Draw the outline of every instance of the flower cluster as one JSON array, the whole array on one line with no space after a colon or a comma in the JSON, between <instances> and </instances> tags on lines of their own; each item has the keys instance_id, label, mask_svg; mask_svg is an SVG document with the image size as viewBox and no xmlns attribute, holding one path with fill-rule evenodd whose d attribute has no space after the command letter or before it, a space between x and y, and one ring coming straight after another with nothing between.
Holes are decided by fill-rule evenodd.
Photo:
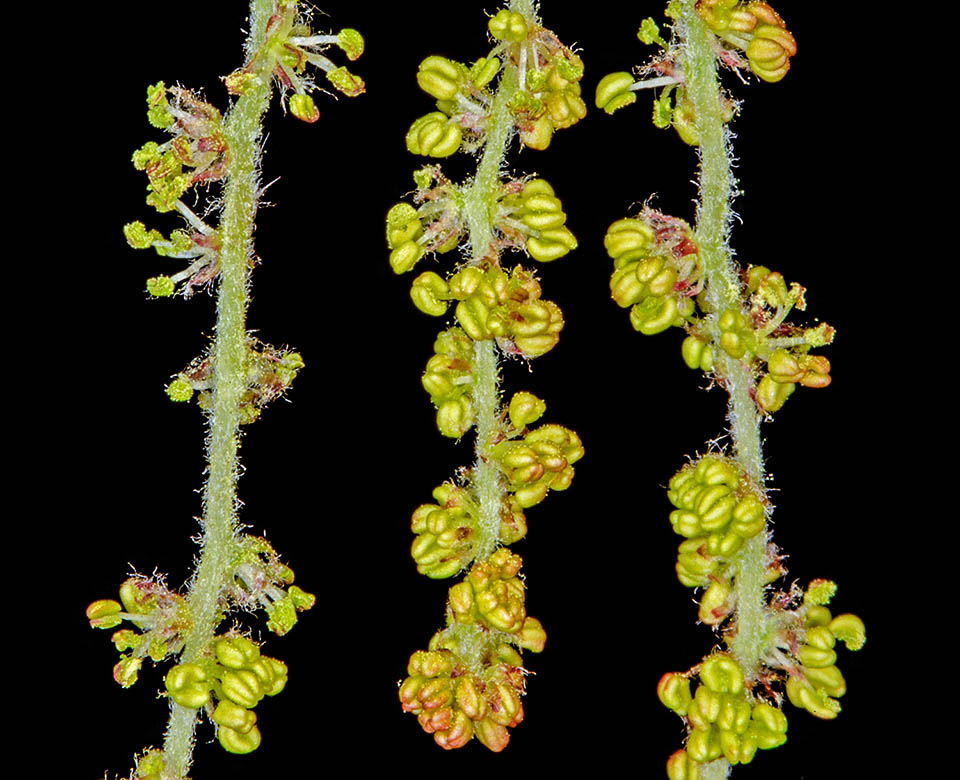
<instances>
[{"instance_id":1,"label":"flower cluster","mask_svg":"<svg viewBox=\"0 0 960 780\"><path fill-rule=\"evenodd\" d=\"M684 328L688 334L680 349L686 365L714 374L717 350L753 368L753 396L761 412L772 413L780 409L798 384L819 389L830 384L830 363L825 357L809 354L811 349L831 343L835 331L827 324L804 328L785 322L791 310L805 310L804 288L795 283L788 286L781 274L763 266L750 266L742 276L743 307L714 312L703 286L703 266L693 232L685 221L645 207L636 217L617 220L608 228L604 244L615 265L610 284L611 296L620 307L630 307L630 320L635 330L649 336L674 326Z\"/></svg>"},{"instance_id":2,"label":"flower cluster","mask_svg":"<svg viewBox=\"0 0 960 780\"><path fill-rule=\"evenodd\" d=\"M247 388L239 400L240 424L248 424L258 419L263 408L268 404L285 393L304 364L300 353L278 349L249 337L246 359ZM215 376L215 361L208 355L195 359L168 384L166 392L170 399L179 402L190 401L194 392L198 392L198 403L201 409L209 410L213 402L213 388Z\"/></svg>"},{"instance_id":3,"label":"flower cluster","mask_svg":"<svg viewBox=\"0 0 960 780\"><path fill-rule=\"evenodd\" d=\"M780 708L784 698L820 718L835 718L847 685L835 664L837 639L858 650L866 640L863 622L853 614L833 616L825 606L837 586L819 579L802 595L796 586L787 593L771 592L768 587L787 572L766 524L773 507L767 497L758 423L782 406L798 385L820 389L830 384L830 361L810 350L830 344L834 336L831 326L802 327L786 322L792 310L805 310L805 290L764 265L736 267L728 241L733 190L731 135L723 125L734 118L737 104L721 89L717 64L736 70L748 67L764 81L777 82L787 73L797 43L768 3L731 0L674 0L666 8L675 23L668 43L652 19L644 20L637 37L660 48L659 54L636 73L613 73L600 80L595 103L609 113L635 102L638 89L658 89L652 116L657 127L673 126L685 143L700 147L700 198L696 228L646 207L635 217L612 223L604 241L615 266L610 286L613 300L630 311L632 327L649 336L677 325L687 332L680 351L688 367L702 370L729 393L730 451L710 454L686 465L669 481L670 525L684 540L679 546L675 573L684 586L700 589L698 620L714 627L726 645L687 671L663 675L657 690L662 703L685 719L687 743L667 761L670 780L694 780L726 773L727 766L752 762L757 750L774 748L786 742L787 720Z\"/></svg>"},{"instance_id":4,"label":"flower cluster","mask_svg":"<svg viewBox=\"0 0 960 780\"><path fill-rule=\"evenodd\" d=\"M92 628L113 629L126 620L133 625L134 629L125 628L113 633L112 640L121 656L113 671L114 680L126 689L136 682L144 660L148 658L156 663L181 652L192 622L184 598L168 589L161 578L132 577L123 583L119 590L120 602L110 599L98 600L89 605L85 612Z\"/></svg>"},{"instance_id":5,"label":"flower cluster","mask_svg":"<svg viewBox=\"0 0 960 780\"><path fill-rule=\"evenodd\" d=\"M749 68L755 75L768 82L777 82L785 76L790 67L790 58L797 53L796 39L787 29L782 19L768 3L755 0L744 2L737 0L702 0L697 5L697 12L710 30L718 36L719 40L741 51L746 55ZM731 51L723 50L720 55L724 62L733 67L742 66L740 59Z\"/></svg>"},{"instance_id":6,"label":"flower cluster","mask_svg":"<svg viewBox=\"0 0 960 780\"><path fill-rule=\"evenodd\" d=\"M670 522L675 532L687 538L679 547L676 569L679 581L687 587L706 587L700 601L699 620L713 626L723 621L731 610L732 578L730 563L745 541L761 533L765 525L765 508L758 492L734 462L726 458L708 456L686 466L669 481L668 498L676 508L670 515Z\"/></svg>"},{"instance_id":7,"label":"flower cluster","mask_svg":"<svg viewBox=\"0 0 960 780\"><path fill-rule=\"evenodd\" d=\"M523 720L524 670L517 647L540 653L545 643L545 633L539 622L525 613L524 586L518 576L522 559L502 547L486 560L475 563L464 581L450 588L447 613L448 627L432 637L427 651L417 651L411 657L399 693L402 708L417 715L422 728L433 735L436 742L446 749L462 747L475 735L489 749L499 753L509 742L509 729Z\"/></svg>"},{"instance_id":8,"label":"flower cluster","mask_svg":"<svg viewBox=\"0 0 960 780\"><path fill-rule=\"evenodd\" d=\"M261 654L258 645L242 635L230 633L214 641L212 654L192 663L182 663L172 667L165 677L165 685L168 696L179 705L194 709L203 708L217 728L217 737L222 747L230 753L244 754L251 752L259 746L261 737L254 708L266 696L274 696L282 691L287 681L287 667L282 662Z\"/></svg>"},{"instance_id":9,"label":"flower cluster","mask_svg":"<svg viewBox=\"0 0 960 780\"><path fill-rule=\"evenodd\" d=\"M429 316L442 317L452 308L455 324L439 334L421 381L437 410L437 426L443 435L456 438L476 429L476 463L433 491L434 503L421 504L413 513L411 554L420 573L438 580L468 571L463 581L450 587L446 628L434 637L428 650L414 653L399 694L403 710L417 714L421 726L444 748L459 748L475 736L492 751L503 750L509 739L508 729L521 721L524 671L518 648L540 651L546 638L542 626L526 614L519 558L504 547L527 535L525 510L541 502L550 490L565 490L584 449L576 433L557 424L528 428L545 413L545 402L527 392L515 393L507 407L500 405L498 361L501 355L530 360L555 348L565 321L558 304L543 298L540 282L528 268L502 266L501 254L508 250L524 252L537 262L551 262L577 248L564 209L551 184L540 178L502 176L504 151L514 134L529 148L546 149L555 131L575 124L585 113L578 82L583 72L581 59L538 23L527 3L501 10L488 23L495 44L490 52L470 66L439 55L423 59L416 74L419 86L436 101L436 110L417 118L406 133L406 149L418 155L444 159L459 150L482 154L476 176L460 185L449 180L436 164L416 171L413 201L395 204L385 217L390 266L397 275L409 272L425 257L462 248L465 260L446 276L430 269L414 277L409 294L415 306Z\"/></svg>"},{"instance_id":10,"label":"flower cluster","mask_svg":"<svg viewBox=\"0 0 960 780\"><path fill-rule=\"evenodd\" d=\"M358 30L347 28L335 34L313 34L309 22L309 11L297 8L297 1L292 2L279 2L267 24L265 42L243 68L232 73L223 79L230 94L242 95L271 78L275 79L285 97L288 90L293 92L288 101L289 110L296 118L309 123L317 122L320 114L310 94L317 87L305 73L309 64L323 71L329 84L340 93L353 98L366 91L363 81L343 66L337 66L321 52L332 46L339 47L352 62L363 54L364 41Z\"/></svg>"}]
</instances>

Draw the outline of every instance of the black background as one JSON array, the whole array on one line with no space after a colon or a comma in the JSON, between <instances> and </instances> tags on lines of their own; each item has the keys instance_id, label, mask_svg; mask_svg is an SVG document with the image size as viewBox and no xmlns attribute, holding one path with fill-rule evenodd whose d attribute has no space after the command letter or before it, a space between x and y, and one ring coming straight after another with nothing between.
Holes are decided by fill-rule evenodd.
<instances>
[{"instance_id":1,"label":"black background","mask_svg":"<svg viewBox=\"0 0 960 780\"><path fill-rule=\"evenodd\" d=\"M588 118L556 136L548 151L511 153L512 171L547 177L562 200L581 249L540 269L544 296L559 302L567 322L558 348L532 363L505 366L505 391L528 389L547 400L546 420L575 428L587 448L571 489L528 511L529 537L514 548L523 556L529 610L549 632L544 654L530 654L526 716L503 755L492 755L476 742L447 755L399 707L395 692L409 656L441 626L447 585L418 577L409 555L409 513L471 456L471 444L441 438L419 377L443 322L415 311L407 294L410 278L392 275L383 236L383 214L413 187L411 172L424 163L404 150L403 133L433 102L415 84L416 63L433 52L470 62L486 53L484 4L366 6L334 1L315 28L358 27L367 39L367 53L350 67L367 82L368 93L355 100L316 96L323 117L311 127L270 109L262 179L272 183L256 227L258 266L248 324L266 342L300 349L307 364L289 395L247 431L243 441L242 522L271 540L319 605L283 640L266 634L264 651L289 663L291 683L281 695L257 707L264 745L249 757L226 755L201 725L193 777L255 778L296 769L307 776L385 770L403 778L438 772L526 774L557 765L657 777L684 735L679 719L661 707L653 691L660 674L692 665L717 642L672 571L676 546L663 486L685 460L724 432L725 396L681 363L679 330L643 338L609 297L610 261L601 247L605 227L655 193L657 208L691 220L696 154L672 133L650 124L649 95L612 117L592 108L592 95L601 76L642 63L651 52L634 37L642 17L659 14L661 3L544 4L544 23L584 56ZM58 405L70 434L55 441L67 463L61 488L42 498L65 516L68 594L58 594L70 654L69 696L76 778L127 772L134 751L160 743L166 718L161 669L145 668L135 688L122 691L109 677L115 656L108 634L87 629L82 610L92 599L112 597L129 570L164 572L175 586L189 574L203 471L201 413L166 400L162 386L203 348L214 319L212 296L149 302L143 292L144 278L177 270L168 260L127 248L120 227L137 218L168 233L178 222L143 205L145 178L128 164L132 149L162 136L145 121L143 98L147 83L178 81L224 107L221 77L241 63L243 3L166 3L161 13L135 4L122 12L132 33L118 34L112 22L86 29L85 70L62 74L83 84L70 97L77 146L62 166L75 165L74 211L88 244L74 258L77 287L58 320L68 325L70 390ZM892 174L873 160L878 105L865 90L850 88L851 64L867 56L867 36L844 35L844 10L825 21L818 4L782 1L776 5L800 43L791 73L778 85L728 83L746 104L734 126L741 187L733 244L741 261L769 265L808 287L808 322L821 317L837 327L831 388L798 391L763 432L775 503L776 538L797 581L828 576L841 584L834 611L855 611L867 621L869 641L861 654L839 653L849 690L839 719L826 724L788 706L789 741L735 771L736 778L829 778L869 772L902 749L890 729L889 639L880 614L891 606L876 572L901 526L898 472L875 411L877 380L892 352L877 339L871 306L883 291L864 268L880 228L861 214L893 193ZM450 176L461 177L471 162L461 155L442 164ZM169 30L159 46L150 30Z\"/></svg>"}]
</instances>

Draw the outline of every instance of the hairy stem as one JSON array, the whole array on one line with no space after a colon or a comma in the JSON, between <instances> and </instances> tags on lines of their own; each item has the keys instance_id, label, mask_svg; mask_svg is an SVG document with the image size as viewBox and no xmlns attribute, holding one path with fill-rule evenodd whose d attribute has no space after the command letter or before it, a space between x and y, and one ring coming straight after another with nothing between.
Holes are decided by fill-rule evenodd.
<instances>
[{"instance_id":1,"label":"hairy stem","mask_svg":"<svg viewBox=\"0 0 960 780\"><path fill-rule=\"evenodd\" d=\"M477 560L483 560L493 553L497 545L502 503L505 491L497 465L486 454L499 423L500 399L496 344L491 338L474 344L474 398L476 406L476 437L472 487L479 505L479 520L477 530ZM488 253L494 238L494 215L500 192L500 171L511 136L514 121L507 107L519 88L518 68L508 66L504 71L490 111L483 153L474 178L464 194L464 214L468 225L471 250L470 264L479 264ZM532 12L529 0L514 0L510 8L531 18Z\"/></svg>"},{"instance_id":2,"label":"hairy stem","mask_svg":"<svg viewBox=\"0 0 960 780\"><path fill-rule=\"evenodd\" d=\"M215 370L212 407L208 420L207 451L207 481L204 489L201 557L187 600L192 621L180 663L194 662L208 651L220 619L217 600L229 578L236 553L236 488L238 472L239 400L247 388L246 366L248 346L245 320L249 299L248 291L253 225L258 203L258 173L263 116L269 101L272 86L268 80L238 98L226 117L224 131L231 152L221 222L220 274L213 353ZM199 711L171 703L171 714L164 745L166 772L173 778L184 777L190 765L194 731ZM264 42L266 25L273 8L273 0L252 0L250 11L251 32L245 46L248 58Z\"/></svg>"},{"instance_id":3,"label":"hairy stem","mask_svg":"<svg viewBox=\"0 0 960 780\"><path fill-rule=\"evenodd\" d=\"M711 34L695 12L696 0L684 0L679 31L684 41L684 73L688 94L693 104L700 138L700 199L697 209L696 239L705 268L709 309L707 325L715 344L719 344L719 316L727 309L743 310L739 278L729 250L728 238L734 180L730 165L729 136L721 115L721 95ZM747 542L736 558L734 587L736 631L731 648L748 679L753 679L760 664L767 634L764 609L765 552L768 535L765 531ZM764 492L764 469L759 428L760 418L751 394L752 380L749 366L729 356L717 347L717 372L729 394L728 416L734 457L759 491Z\"/></svg>"}]
</instances>

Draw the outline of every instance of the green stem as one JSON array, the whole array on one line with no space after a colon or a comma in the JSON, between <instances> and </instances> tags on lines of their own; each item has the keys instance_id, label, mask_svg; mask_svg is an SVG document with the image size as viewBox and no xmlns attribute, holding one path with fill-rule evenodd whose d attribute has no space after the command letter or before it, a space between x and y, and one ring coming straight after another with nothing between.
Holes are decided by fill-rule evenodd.
<instances>
[{"instance_id":1,"label":"green stem","mask_svg":"<svg viewBox=\"0 0 960 780\"><path fill-rule=\"evenodd\" d=\"M719 346L718 318L727 309L743 310L738 273L732 259L728 241L734 180L730 164L730 137L722 118L722 104L712 35L696 14L694 0L683 0L679 31L684 43L684 76L688 95L693 104L700 136L700 199L697 210L696 239L705 268L708 306L707 326L713 338L717 372L729 394L728 417L734 457L759 491L764 492L764 469L759 428L760 417L751 394L753 382L749 366L728 356ZM730 648L748 679L754 678L761 662L768 633L764 609L764 583L767 530L747 542L735 560L734 597L736 601L735 634Z\"/></svg>"},{"instance_id":2,"label":"green stem","mask_svg":"<svg viewBox=\"0 0 960 780\"><path fill-rule=\"evenodd\" d=\"M224 130L230 152L220 230L221 242L217 313L212 355L215 368L212 408L208 420L207 453L208 463L203 505L201 556L187 600L192 622L180 663L193 663L207 654L222 616L218 607L220 593L230 578L237 549L236 528L239 422L239 401L247 388L246 363L248 348L245 319L249 300L249 272L252 255L252 231L258 203L258 174L262 120L272 91L269 80L238 98L226 117ZM184 778L192 759L193 735L199 711L173 703L164 745L166 772L170 778ZM273 0L252 0L250 12L251 31L246 44L247 59L263 45L267 22L273 10Z\"/></svg>"},{"instance_id":3,"label":"green stem","mask_svg":"<svg viewBox=\"0 0 960 780\"><path fill-rule=\"evenodd\" d=\"M473 468L472 487L478 503L479 519L477 527L477 560L483 560L493 553L497 545L502 504L505 491L499 470L487 453L499 425L500 407L499 375L496 344L492 338L474 343L474 398L476 421L475 463ZM486 128L486 140L476 175L464 194L463 214L468 226L471 251L470 264L477 265L489 254L494 238L494 217L500 195L500 174L513 127L513 119L507 107L519 88L519 76L517 67L508 65L504 70L494 98ZM532 11L528 0L515 0L510 7L532 20Z\"/></svg>"}]
</instances>

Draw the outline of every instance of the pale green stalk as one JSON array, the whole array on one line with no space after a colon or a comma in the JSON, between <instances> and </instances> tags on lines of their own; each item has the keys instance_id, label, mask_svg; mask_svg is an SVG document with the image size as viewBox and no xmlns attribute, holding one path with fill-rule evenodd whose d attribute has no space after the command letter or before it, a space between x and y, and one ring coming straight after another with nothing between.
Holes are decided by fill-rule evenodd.
<instances>
[{"instance_id":1,"label":"pale green stalk","mask_svg":"<svg viewBox=\"0 0 960 780\"><path fill-rule=\"evenodd\" d=\"M501 510L505 490L496 463L485 454L499 423L500 403L498 363L494 339L487 339L474 344L474 396L476 427L475 460L472 483L479 506L479 520L477 528L477 560L484 560L493 553L497 545ZM476 175L464 194L463 214L468 225L471 251L470 264L479 264L488 251L494 237L494 215L500 192L500 172L511 136L514 121L507 107L519 88L519 77L516 67L506 67L502 75L486 127L486 140ZM532 11L529 0L514 0L510 9L531 19Z\"/></svg>"},{"instance_id":2,"label":"pale green stalk","mask_svg":"<svg viewBox=\"0 0 960 780\"><path fill-rule=\"evenodd\" d=\"M246 359L248 349L245 319L249 300L249 279L253 225L258 203L258 176L262 119L271 95L271 83L266 80L238 98L225 119L225 134L231 152L223 203L217 317L212 356L215 368L213 403L208 420L207 453L207 482L204 488L201 557L187 600L192 622L180 663L196 662L209 648L220 620L218 605L220 593L229 580L237 550L236 525L239 423L239 401L247 388ZM171 714L164 744L165 769L171 778L184 778L191 762L193 735L199 711L171 702ZM251 32L245 46L248 58L264 44L266 24L273 10L273 0L252 0L250 12Z\"/></svg>"},{"instance_id":3,"label":"pale green stalk","mask_svg":"<svg viewBox=\"0 0 960 780\"><path fill-rule=\"evenodd\" d=\"M677 26L684 43L684 76L688 95L693 104L700 136L700 199L697 210L696 241L705 267L708 306L707 325L715 343L719 343L718 319L725 309L742 310L738 273L732 260L728 240L734 180L730 165L729 134L722 119L720 90L711 35L695 11L696 0L683 0L681 24ZM768 636L764 610L764 582L767 535L766 531L747 541L735 560L734 598L736 602L735 635L730 648L748 679L753 679L760 665ZM750 367L717 349L717 372L729 394L728 416L734 457L760 492L764 493L764 469L759 428L760 421L755 402L750 396L751 376Z\"/></svg>"}]
</instances>

